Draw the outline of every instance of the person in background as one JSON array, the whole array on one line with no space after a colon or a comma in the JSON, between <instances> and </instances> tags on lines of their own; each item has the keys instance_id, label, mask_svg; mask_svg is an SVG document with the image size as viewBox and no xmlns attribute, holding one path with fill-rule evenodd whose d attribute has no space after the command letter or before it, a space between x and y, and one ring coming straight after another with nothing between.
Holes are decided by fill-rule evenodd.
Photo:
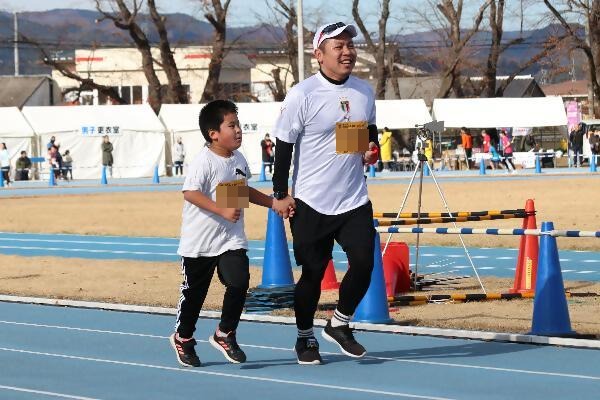
<instances>
[{"instance_id":1,"label":"person in background","mask_svg":"<svg viewBox=\"0 0 600 400\"><path fill-rule=\"evenodd\" d=\"M491 139L486 129L483 129L481 132L482 146L482 152L485 153L489 153L490 151L489 146L490 148L491 140Z\"/></svg>"},{"instance_id":2,"label":"person in background","mask_svg":"<svg viewBox=\"0 0 600 400\"><path fill-rule=\"evenodd\" d=\"M583 154L583 137L585 133L585 124L580 122L576 130L572 130L570 134L569 138L571 149L573 153L573 166L580 167L582 162Z\"/></svg>"},{"instance_id":3,"label":"person in background","mask_svg":"<svg viewBox=\"0 0 600 400\"><path fill-rule=\"evenodd\" d=\"M113 149L113 145L110 141L108 135L103 136L103 143L101 144L102 156L102 164L104 167L108 167L109 171L110 177L112 177L113 155L112 156Z\"/></svg>"},{"instance_id":4,"label":"person in background","mask_svg":"<svg viewBox=\"0 0 600 400\"><path fill-rule=\"evenodd\" d=\"M506 130L502 129L500 132L500 149L501 147L500 156L502 157L503 161L507 168L507 170L514 171L516 170L512 161L513 153L512 144L513 140L508 137Z\"/></svg>"},{"instance_id":5,"label":"person in background","mask_svg":"<svg viewBox=\"0 0 600 400\"><path fill-rule=\"evenodd\" d=\"M47 150L50 150L53 145L54 147L55 143L55 136L53 136L49 139L51 140L47 143Z\"/></svg>"},{"instance_id":6,"label":"person in background","mask_svg":"<svg viewBox=\"0 0 600 400\"><path fill-rule=\"evenodd\" d=\"M591 149L592 155L596 156L595 162L597 163L598 161L598 155L600 155L600 130L595 130L590 132L589 137L589 141Z\"/></svg>"},{"instance_id":7,"label":"person in background","mask_svg":"<svg viewBox=\"0 0 600 400\"><path fill-rule=\"evenodd\" d=\"M2 173L2 177L0 178L6 181L7 186L10 186L11 182L10 181L10 156L8 152L7 147L5 143L1 143L0 148L0 168Z\"/></svg>"},{"instance_id":8,"label":"person in background","mask_svg":"<svg viewBox=\"0 0 600 400\"><path fill-rule=\"evenodd\" d=\"M181 137L178 137L177 142L174 149L174 157L175 171L175 175L183 175L183 167L186 153L185 152L185 148Z\"/></svg>"},{"instance_id":9,"label":"person in background","mask_svg":"<svg viewBox=\"0 0 600 400\"><path fill-rule=\"evenodd\" d=\"M463 126L460 130L462 146L465 152L465 157L467 161L468 169L471 169L473 165L472 154L473 143L473 139L469 129Z\"/></svg>"},{"instance_id":10,"label":"person in background","mask_svg":"<svg viewBox=\"0 0 600 400\"><path fill-rule=\"evenodd\" d=\"M63 156L62 170L63 176L65 179L73 179L72 170L72 166L73 160L69 150L66 150ZM70 178L69 177L70 174Z\"/></svg>"},{"instance_id":11,"label":"person in background","mask_svg":"<svg viewBox=\"0 0 600 400\"><path fill-rule=\"evenodd\" d=\"M390 164L392 160L392 133L388 127L384 127L380 141L381 159L383 163L383 167L385 171L390 171Z\"/></svg>"},{"instance_id":12,"label":"person in background","mask_svg":"<svg viewBox=\"0 0 600 400\"><path fill-rule=\"evenodd\" d=\"M22 181L29 180L29 171L32 165L32 163L30 159L27 155L26 151L21 151L19 157L16 162L16 173L15 180L20 180Z\"/></svg>"},{"instance_id":13,"label":"person in background","mask_svg":"<svg viewBox=\"0 0 600 400\"><path fill-rule=\"evenodd\" d=\"M501 158L500 155L493 144L490 144L489 148L489 152L491 155L491 163L490 163L492 170L495 170L500 168L500 162Z\"/></svg>"},{"instance_id":14,"label":"person in background","mask_svg":"<svg viewBox=\"0 0 600 400\"><path fill-rule=\"evenodd\" d=\"M269 133L266 133L264 138L261 142L262 154L262 160L264 166L269 168L269 173L272 173L272 168L274 161L274 149L275 145L270 138Z\"/></svg>"}]
</instances>

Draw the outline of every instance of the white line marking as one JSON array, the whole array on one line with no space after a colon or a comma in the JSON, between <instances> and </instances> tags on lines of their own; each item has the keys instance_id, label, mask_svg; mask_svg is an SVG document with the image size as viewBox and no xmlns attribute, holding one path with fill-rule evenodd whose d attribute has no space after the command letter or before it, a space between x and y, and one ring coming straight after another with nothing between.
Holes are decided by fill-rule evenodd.
<instances>
[{"instance_id":1,"label":"white line marking","mask_svg":"<svg viewBox=\"0 0 600 400\"><path fill-rule=\"evenodd\" d=\"M578 271L575 273L582 274L588 274L596 272L597 271L592 271L587 270L583 271Z\"/></svg>"},{"instance_id":2,"label":"white line marking","mask_svg":"<svg viewBox=\"0 0 600 400\"><path fill-rule=\"evenodd\" d=\"M60 393L36 390L18 387L0 385L0 389L9 390L20 392L30 393L49 396L62 398L66 399L85 400L100 400L96 398L94 398L77 396Z\"/></svg>"},{"instance_id":3,"label":"white line marking","mask_svg":"<svg viewBox=\"0 0 600 400\"><path fill-rule=\"evenodd\" d=\"M582 260L582 262L587 263L599 263L600 261L600 260L596 259L590 259L586 260Z\"/></svg>"},{"instance_id":4,"label":"white line marking","mask_svg":"<svg viewBox=\"0 0 600 400\"><path fill-rule=\"evenodd\" d=\"M28 239L12 238L0 237L0 240L5 241L30 242L57 243L89 244L110 245L135 246L167 247L176 247L179 245L177 243L171 244L165 244L149 242L119 242L101 241L79 240L69 240L47 239Z\"/></svg>"},{"instance_id":5,"label":"white line marking","mask_svg":"<svg viewBox=\"0 0 600 400\"><path fill-rule=\"evenodd\" d=\"M1 351L43 356L82 361L89 361L108 364L130 366L170 371L181 373L193 373L201 375L205 375L240 379L254 381L276 383L312 387L325 389L346 391L407 398L435 400L452 400L448 398L418 395L408 393L394 392L343 386L322 384L307 382L253 376L212 371L184 369L177 367L171 367L159 365L120 361L105 359L75 356L55 353L38 352L0 347Z\"/></svg>"},{"instance_id":6,"label":"white line marking","mask_svg":"<svg viewBox=\"0 0 600 400\"><path fill-rule=\"evenodd\" d=\"M451 254L453 255L448 255L445 257L452 258L461 258L465 257L465 255L461 255Z\"/></svg>"},{"instance_id":7,"label":"white line marking","mask_svg":"<svg viewBox=\"0 0 600 400\"><path fill-rule=\"evenodd\" d=\"M78 253L98 253L121 254L150 255L158 255L175 256L179 256L175 253L150 252L134 251L104 250L98 249L83 249L43 247L27 246L18 247L14 246L0 246L0 249L12 249L35 250L60 251Z\"/></svg>"},{"instance_id":8,"label":"white line marking","mask_svg":"<svg viewBox=\"0 0 600 400\"><path fill-rule=\"evenodd\" d=\"M404 363L409 363L440 366L447 366L463 368L520 373L538 375L557 376L571 378L594 380L600 381L600 376L558 373L552 372L494 367L452 363L396 358L365 355L365 358L376 360L394 361ZM130 332L104 330L54 325L40 324L0 320L2 324L25 326L39 328L47 328L67 330L86 332L130 336L152 338L163 340L167 340L168 336L155 335ZM242 347L291 352L294 349L270 346L256 345L240 343ZM342 353L320 351L321 354L330 355L338 355ZM208 340L195 339L199 342L208 343ZM0 350L12 351L10 349L0 348Z\"/></svg>"},{"instance_id":9,"label":"white line marking","mask_svg":"<svg viewBox=\"0 0 600 400\"><path fill-rule=\"evenodd\" d=\"M571 261L571 259L561 258L558 260L561 262L567 262Z\"/></svg>"},{"instance_id":10,"label":"white line marking","mask_svg":"<svg viewBox=\"0 0 600 400\"><path fill-rule=\"evenodd\" d=\"M456 266L453 268L462 269L471 268L471 266Z\"/></svg>"},{"instance_id":11,"label":"white line marking","mask_svg":"<svg viewBox=\"0 0 600 400\"><path fill-rule=\"evenodd\" d=\"M438 254L427 253L423 253L425 254L421 254L421 256L426 257L436 257L437 255Z\"/></svg>"},{"instance_id":12,"label":"white line marking","mask_svg":"<svg viewBox=\"0 0 600 400\"><path fill-rule=\"evenodd\" d=\"M496 257L497 260L510 260L515 259L515 257L509 256L504 256L502 257Z\"/></svg>"},{"instance_id":13,"label":"white line marking","mask_svg":"<svg viewBox=\"0 0 600 400\"><path fill-rule=\"evenodd\" d=\"M573 272L577 270L568 269L564 269L566 270L562 270L562 273Z\"/></svg>"},{"instance_id":14,"label":"white line marking","mask_svg":"<svg viewBox=\"0 0 600 400\"><path fill-rule=\"evenodd\" d=\"M487 256L478 255L474 256L471 256L472 259L486 259L490 257Z\"/></svg>"},{"instance_id":15,"label":"white line marking","mask_svg":"<svg viewBox=\"0 0 600 400\"><path fill-rule=\"evenodd\" d=\"M496 268L494 267L479 267L476 269L483 270L492 270Z\"/></svg>"}]
</instances>

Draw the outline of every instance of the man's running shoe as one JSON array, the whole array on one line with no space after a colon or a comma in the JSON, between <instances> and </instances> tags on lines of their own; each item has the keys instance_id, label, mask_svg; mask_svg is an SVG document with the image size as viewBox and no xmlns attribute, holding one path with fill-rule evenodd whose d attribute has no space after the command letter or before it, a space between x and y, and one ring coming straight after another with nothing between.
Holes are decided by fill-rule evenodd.
<instances>
[{"instance_id":1,"label":"man's running shoe","mask_svg":"<svg viewBox=\"0 0 600 400\"><path fill-rule=\"evenodd\" d=\"M317 365L322 363L322 359L319 353L319 345L315 337L313 336L311 337L298 338L296 344L294 348L296 352L298 364L305 365Z\"/></svg>"},{"instance_id":2,"label":"man's running shoe","mask_svg":"<svg viewBox=\"0 0 600 400\"><path fill-rule=\"evenodd\" d=\"M328 341L338 345L343 353L351 357L358 358L363 357L366 353L366 349L354 339L353 330L348 325L344 325L336 327L331 327L331 321L329 321L322 332L322 336Z\"/></svg>"},{"instance_id":3,"label":"man's running shoe","mask_svg":"<svg viewBox=\"0 0 600 400\"><path fill-rule=\"evenodd\" d=\"M215 348L221 352L225 357L228 360L232 363L244 363L246 360L246 356L242 349L239 346L236 340L236 335L235 331L231 331L226 337L221 337L216 335L216 333L209 338L209 343Z\"/></svg>"},{"instance_id":4,"label":"man's running shoe","mask_svg":"<svg viewBox=\"0 0 600 400\"><path fill-rule=\"evenodd\" d=\"M185 367L198 367L202 364L195 351L195 347L196 343L195 339L185 340L183 341L178 339L174 332L169 339L171 344L176 353L179 364Z\"/></svg>"}]
</instances>

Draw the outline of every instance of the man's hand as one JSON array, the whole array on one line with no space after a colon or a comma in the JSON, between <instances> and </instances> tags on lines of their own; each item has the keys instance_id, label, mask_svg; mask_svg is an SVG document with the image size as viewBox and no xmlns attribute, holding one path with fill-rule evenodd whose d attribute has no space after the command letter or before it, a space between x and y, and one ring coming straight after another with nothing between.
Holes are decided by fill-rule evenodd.
<instances>
[{"instance_id":1,"label":"man's hand","mask_svg":"<svg viewBox=\"0 0 600 400\"><path fill-rule=\"evenodd\" d=\"M235 223L240 219L241 215L241 209L237 208L223 208L225 209L220 209L220 213L219 213L222 217L231 222Z\"/></svg>"},{"instance_id":2,"label":"man's hand","mask_svg":"<svg viewBox=\"0 0 600 400\"><path fill-rule=\"evenodd\" d=\"M295 200L289 195L281 200L273 199L273 203L272 208L278 215L285 219L289 217L289 216L293 216L295 209L296 205L295 204Z\"/></svg>"},{"instance_id":3,"label":"man's hand","mask_svg":"<svg viewBox=\"0 0 600 400\"><path fill-rule=\"evenodd\" d=\"M379 150L377 146L374 142L370 142L369 145L369 150L364 153L363 160L365 164L370 164L368 165L374 164L378 161L379 155Z\"/></svg>"}]
</instances>

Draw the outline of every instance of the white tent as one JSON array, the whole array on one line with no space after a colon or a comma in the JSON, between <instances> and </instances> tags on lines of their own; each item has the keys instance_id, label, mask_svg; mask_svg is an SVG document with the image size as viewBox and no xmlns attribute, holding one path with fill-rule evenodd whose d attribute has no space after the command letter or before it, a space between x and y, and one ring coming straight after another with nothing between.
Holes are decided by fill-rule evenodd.
<instances>
[{"instance_id":1,"label":"white tent","mask_svg":"<svg viewBox=\"0 0 600 400\"><path fill-rule=\"evenodd\" d=\"M553 96L549 97L523 98L481 98L459 99L434 99L432 112L436 120L444 121L445 127L452 127L456 128L465 126L471 128L496 127L530 127L567 126L567 120L566 111L561 97Z\"/></svg>"},{"instance_id":2,"label":"white tent","mask_svg":"<svg viewBox=\"0 0 600 400\"><path fill-rule=\"evenodd\" d=\"M0 107L0 121L3 121L0 125L0 142L5 143L9 152L11 159L11 164L13 164L20 155L20 152L24 150L30 157L32 154L32 139L35 135L33 130L17 107Z\"/></svg>"},{"instance_id":3,"label":"white tent","mask_svg":"<svg viewBox=\"0 0 600 400\"><path fill-rule=\"evenodd\" d=\"M238 115L243 133L243 140L240 150L247 160L252 173L256 174L260 172L262 161L262 151L259 143L264 137L265 133L271 133L280 111L280 103L238 103ZM172 137L172 143L176 142L176 137L181 137L186 151L186 165L193 159L204 145L205 141L200 131L198 119L202 104L175 105L166 104L161 107L159 116Z\"/></svg>"},{"instance_id":4,"label":"white tent","mask_svg":"<svg viewBox=\"0 0 600 400\"><path fill-rule=\"evenodd\" d=\"M23 107L23 113L35 132L40 137L42 156L46 156L46 145L54 135L62 153L69 149L73 160L73 172L76 179L99 179L101 175L102 160L101 145L103 135L108 135L114 147L113 154L113 177L151 177L157 164L161 175L165 173L165 129L148 104L139 105Z\"/></svg>"},{"instance_id":5,"label":"white tent","mask_svg":"<svg viewBox=\"0 0 600 400\"><path fill-rule=\"evenodd\" d=\"M377 122L377 127L380 129L387 127L390 129L400 129L413 128L417 125L421 125L432 121L432 118L423 99L408 99L406 100L376 100Z\"/></svg>"}]
</instances>

